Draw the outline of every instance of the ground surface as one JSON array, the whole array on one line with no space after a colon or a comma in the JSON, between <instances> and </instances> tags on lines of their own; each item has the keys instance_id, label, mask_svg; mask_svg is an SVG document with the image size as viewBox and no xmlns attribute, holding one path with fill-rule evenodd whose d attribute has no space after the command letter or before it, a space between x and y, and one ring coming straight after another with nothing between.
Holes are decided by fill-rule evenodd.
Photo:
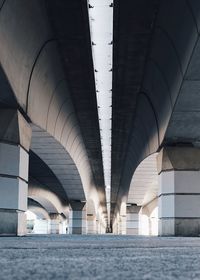
<instances>
[{"instance_id":1,"label":"ground surface","mask_svg":"<svg viewBox=\"0 0 200 280\"><path fill-rule=\"evenodd\" d=\"M19 238L5 237L0 237L0 279L28 280L31 279L71 279L93 279L113 279L117 280L130 279L147 279L151 280L156 279L182 279L180 280L188 279L200 279L200 238L160 238L154 237L150 238L142 237L105 235L103 236L75 236L64 235L60 236L31 236Z\"/></svg>"}]
</instances>

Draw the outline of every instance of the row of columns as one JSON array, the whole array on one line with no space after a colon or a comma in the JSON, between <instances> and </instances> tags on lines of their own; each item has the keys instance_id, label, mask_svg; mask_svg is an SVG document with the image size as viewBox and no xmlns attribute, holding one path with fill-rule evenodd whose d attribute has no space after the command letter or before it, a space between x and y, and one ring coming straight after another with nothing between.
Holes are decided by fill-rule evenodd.
<instances>
[{"instance_id":1,"label":"row of columns","mask_svg":"<svg viewBox=\"0 0 200 280\"><path fill-rule=\"evenodd\" d=\"M26 226L27 222L26 217L28 194L28 181L29 151L31 140L31 127L22 115L18 110L6 109L7 110L2 109L0 112L0 190L0 235L26 235ZM106 232L100 219L95 216L93 217L88 217L86 213L86 203L78 201L70 201L70 207L68 226L68 233L74 234L99 233ZM49 232L53 234L63 233L63 223L65 223L61 214L57 213L49 213ZM88 220L88 228L86 228L86 220Z\"/></svg>"},{"instance_id":2,"label":"row of columns","mask_svg":"<svg viewBox=\"0 0 200 280\"><path fill-rule=\"evenodd\" d=\"M200 149L193 147L166 147L160 151L158 158L158 166L159 188L158 199L159 217L159 235L174 235L197 236L200 234ZM25 234L26 224L26 219L25 212L27 208L28 178L28 164L29 158L28 154L31 140L31 128L19 111L9 110L1 110L0 115L0 124L1 128L0 133L0 234L16 234L21 235ZM106 228L101 219L86 214L85 202L71 202L71 208L69 220L69 231L76 234L98 232L103 233ZM115 218L113 225L113 232L123 234L138 234L138 219L139 207L134 205L126 208L126 212L123 212ZM57 232L56 226L57 222L57 218L52 220L52 228ZM86 230L86 220L88 220L88 230Z\"/></svg>"},{"instance_id":3,"label":"row of columns","mask_svg":"<svg viewBox=\"0 0 200 280\"><path fill-rule=\"evenodd\" d=\"M79 211L78 210L74 211L70 210L69 217L69 219L63 218L63 216L59 214L55 213L53 213L49 214L49 218L47 219L36 219L34 222L34 226L33 230L31 230L27 233L36 233L57 234L104 234L105 232L105 227L103 223L99 223L97 219L93 217L91 220L91 215L90 215L86 217L86 211L83 209Z\"/></svg>"},{"instance_id":4,"label":"row of columns","mask_svg":"<svg viewBox=\"0 0 200 280\"><path fill-rule=\"evenodd\" d=\"M113 233L115 234L119 234L126 235L124 234L131 235L138 235L139 233L139 212L141 208L140 206L134 205L127 205L123 210L123 214L118 214L115 219L113 225Z\"/></svg>"},{"instance_id":5,"label":"row of columns","mask_svg":"<svg viewBox=\"0 0 200 280\"><path fill-rule=\"evenodd\" d=\"M159 190L158 193L158 235L163 236L200 236L200 149L193 147L175 147L166 147L161 150L157 158ZM140 207L136 205L131 205L126 207L126 212L123 210L117 214L113 223L113 232L117 234L137 234L141 233L139 226L139 218L142 214L144 207L140 209ZM153 234L153 230L151 227L153 222L149 216L149 234Z\"/></svg>"}]
</instances>

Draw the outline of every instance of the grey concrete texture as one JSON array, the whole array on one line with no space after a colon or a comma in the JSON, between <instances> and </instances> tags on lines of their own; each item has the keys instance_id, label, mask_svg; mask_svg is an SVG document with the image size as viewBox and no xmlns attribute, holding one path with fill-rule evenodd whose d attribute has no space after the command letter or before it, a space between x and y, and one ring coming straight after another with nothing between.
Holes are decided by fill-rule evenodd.
<instances>
[{"instance_id":1,"label":"grey concrete texture","mask_svg":"<svg viewBox=\"0 0 200 280\"><path fill-rule=\"evenodd\" d=\"M164 147L160 152L157 157L157 164L158 174L159 174L164 171L175 170L196 170L196 171L200 170L200 149L196 147Z\"/></svg>"},{"instance_id":2,"label":"grey concrete texture","mask_svg":"<svg viewBox=\"0 0 200 280\"><path fill-rule=\"evenodd\" d=\"M88 180L84 181L84 184L82 184L80 175L79 171L76 166L77 162L74 162L70 155L64 147L56 139L46 132L42 131L39 127L32 126L33 134L32 133L31 149L34 153L38 155L43 162L45 162L55 175L61 184L66 193L68 198L73 200L85 200L85 194L88 190L86 186L89 186L90 184ZM84 163L86 156L84 152L78 159L79 163L85 164ZM83 167L82 170L84 172Z\"/></svg>"},{"instance_id":3,"label":"grey concrete texture","mask_svg":"<svg viewBox=\"0 0 200 280\"><path fill-rule=\"evenodd\" d=\"M113 121L112 125L113 131L112 152L112 187L111 200L117 202L117 206L113 203L112 212L120 205L122 197L127 195L133 173L140 162L150 154L156 152L162 143L187 142L193 142L198 141L199 137L199 104L197 97L199 82L199 29L200 1L154 1L128 1L116 0L114 8L114 26L120 26L114 32L113 98ZM143 26L140 21L145 10L145 15L143 19L147 23ZM127 46L131 44L129 56L126 55ZM145 33L140 31L145 27ZM146 59L142 58L146 54ZM139 66L134 68L134 64ZM124 127L120 131L119 127ZM123 75L120 73L128 73Z\"/></svg>"},{"instance_id":4,"label":"grey concrete texture","mask_svg":"<svg viewBox=\"0 0 200 280\"><path fill-rule=\"evenodd\" d=\"M0 116L0 128L1 126L0 137L1 141L3 142L3 141L18 145L18 144L22 146L24 149L29 150L30 146L31 138L31 130L30 126L19 111L20 110L12 109L2 109L1 107Z\"/></svg>"},{"instance_id":5,"label":"grey concrete texture","mask_svg":"<svg viewBox=\"0 0 200 280\"><path fill-rule=\"evenodd\" d=\"M143 279L147 280L160 279L170 280L177 279L185 280L194 279L200 279L200 245L199 238L170 238L121 236L107 235L98 236L56 235L42 236L32 236L17 238L0 238L0 265L1 269L0 280L16 279L14 280L33 279L78 279L96 279L120 280L127 279Z\"/></svg>"},{"instance_id":6,"label":"grey concrete texture","mask_svg":"<svg viewBox=\"0 0 200 280\"><path fill-rule=\"evenodd\" d=\"M64 67L66 57L62 57L59 45L64 38L71 38L66 45L72 44L71 48L74 49L77 35L71 24L71 19L81 26L88 26L87 19L85 23L85 14L87 11L87 6L78 5L80 1L59 1L59 5L54 1L37 0L35 1L25 1L9 0L4 2L4 4L1 9L0 30L0 40L2 43L0 47L0 63L10 84L18 104L27 115L31 122L41 128L41 131L46 132L54 138L62 148L66 150L71 157L79 172L82 183L82 189L89 187L93 190L98 192L99 198L96 204L100 203L106 209L105 195L100 144L100 137L98 127L98 117L96 105L96 95L94 85L94 81L91 82L92 88L88 97L86 96L87 88L86 80L89 81L92 74L93 74L91 48L90 42L85 41L85 37L89 38L89 28L79 31L85 44L83 48L78 44L78 51L85 50L82 55L79 55L84 58L78 62L78 66L83 65L81 69L80 77L83 77L84 84L80 84L77 75L69 76ZM68 20L60 26L62 31L66 30L65 36L54 27L54 19L56 26L62 18ZM77 59L76 51L73 56L69 51L69 47L65 47L66 55L72 59L71 68ZM81 87L81 92L77 94L73 85ZM79 115L80 111L86 115L86 118L81 119ZM83 190L78 198L81 200L83 195ZM88 65L89 70L85 71L85 64ZM77 199L78 194L74 192L73 196ZM77 103L84 104L80 109ZM93 101L88 108L89 99ZM83 126L85 122L89 123L87 127ZM88 77L82 74L89 72ZM41 142L36 144L42 148ZM75 100L74 95L78 96L78 100ZM85 132L90 132L89 137ZM89 53L91 57L86 59ZM68 11L69 16L65 15ZM64 9L65 13L61 13Z\"/></svg>"}]
</instances>

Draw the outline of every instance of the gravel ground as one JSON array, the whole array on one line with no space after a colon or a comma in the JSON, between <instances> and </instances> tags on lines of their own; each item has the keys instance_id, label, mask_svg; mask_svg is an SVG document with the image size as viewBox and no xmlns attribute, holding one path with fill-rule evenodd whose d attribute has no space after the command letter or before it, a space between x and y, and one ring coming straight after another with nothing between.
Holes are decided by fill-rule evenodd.
<instances>
[{"instance_id":1,"label":"gravel ground","mask_svg":"<svg viewBox=\"0 0 200 280\"><path fill-rule=\"evenodd\" d=\"M45 236L39 235L39 236L15 237L0 237L0 280L9 279L20 280L27 279L71 279L90 279L119 280L128 279L160 279L179 279L183 280L196 279L200 280L200 238L172 238L120 236L110 235L85 236L71 235L53 235Z\"/></svg>"}]
</instances>

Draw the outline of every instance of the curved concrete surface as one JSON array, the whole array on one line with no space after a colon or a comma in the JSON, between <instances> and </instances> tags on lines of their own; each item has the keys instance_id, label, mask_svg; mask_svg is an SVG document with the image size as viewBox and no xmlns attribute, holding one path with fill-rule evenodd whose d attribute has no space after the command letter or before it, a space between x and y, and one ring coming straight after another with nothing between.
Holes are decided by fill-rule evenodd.
<instances>
[{"instance_id":1,"label":"curved concrete surface","mask_svg":"<svg viewBox=\"0 0 200 280\"><path fill-rule=\"evenodd\" d=\"M62 213L67 217L69 213L69 205L63 204L63 201L54 193L44 186L41 185L41 184L34 180L32 180L29 182L28 193L28 197L34 200L40 204L41 204L44 209L46 209L48 213L55 213L62 214Z\"/></svg>"},{"instance_id":2,"label":"curved concrete surface","mask_svg":"<svg viewBox=\"0 0 200 280\"><path fill-rule=\"evenodd\" d=\"M183 96L185 91L190 92L186 88L189 84L187 78L191 80L198 76L197 61L197 55L199 36L200 3L197 1L183 1L177 0L172 2L168 1L128 1L116 0L114 7L114 61L113 84L113 129L112 178L112 213L118 209L122 200L127 197L131 179L136 168L142 160L159 149L163 143L166 143L165 134L173 111L179 104L175 105L181 93ZM177 135L183 141L187 142L188 136L188 129L182 129L185 123L183 117L182 122L177 121L182 118L179 112L173 114L173 118L167 134L167 143L173 143L177 141ZM191 134L196 130L193 126L193 117L187 119ZM195 96L195 88L191 91ZM195 87L195 81L190 87ZM190 95L189 99L195 99ZM185 107L188 103L184 101ZM179 107L179 111L184 107ZM120 126L124 129L119 130Z\"/></svg>"},{"instance_id":3,"label":"curved concrete surface","mask_svg":"<svg viewBox=\"0 0 200 280\"><path fill-rule=\"evenodd\" d=\"M29 199L28 202L28 210L29 210L35 214L35 215L41 219L44 219L49 220L50 218L48 211L45 209L38 203L34 200L33 199Z\"/></svg>"},{"instance_id":4,"label":"curved concrete surface","mask_svg":"<svg viewBox=\"0 0 200 280\"><path fill-rule=\"evenodd\" d=\"M3 70L10 84L22 112L29 118L31 122L56 139L69 154L77 169L84 187L79 189L80 197L77 192L77 184L73 194L68 194L73 198L81 200L87 196L88 190L92 189L97 192L96 199L96 203L106 211L105 194L104 183L102 169L102 163L97 114L95 89L93 85L89 103L90 107L85 112L86 115L92 109L93 115L85 118L77 108L79 102L83 98L84 86L80 92L80 99L76 101L73 95L75 89L70 88L71 82L75 82L63 66L65 59L62 59L59 44L63 39L67 40L71 36L76 38L77 34L70 34L70 29L65 30L65 34L60 34L59 31L55 32L53 21L56 20L55 24L59 24L59 20L65 16L62 12L63 10L70 11L69 16L74 15L77 21L81 22L80 26L84 26L81 21L86 15L87 5L85 1L83 8L79 7L79 0L73 3L67 2L54 3L54 11L58 11L61 15L51 15L52 10L51 7L54 2L42 0L30 1L22 0L19 5L18 0L6 0L3 4L0 11L0 62ZM88 66L91 62L91 49L88 29L86 33L82 33L87 39L86 46L86 50L90 55L88 58ZM95 134L91 136L91 131L81 126L83 118L85 122L93 122ZM84 134L86 130L90 133L88 135ZM87 72L92 74L92 68ZM86 73L83 68L81 74ZM66 52L71 53L65 47ZM86 20L85 26L89 25Z\"/></svg>"}]
</instances>

